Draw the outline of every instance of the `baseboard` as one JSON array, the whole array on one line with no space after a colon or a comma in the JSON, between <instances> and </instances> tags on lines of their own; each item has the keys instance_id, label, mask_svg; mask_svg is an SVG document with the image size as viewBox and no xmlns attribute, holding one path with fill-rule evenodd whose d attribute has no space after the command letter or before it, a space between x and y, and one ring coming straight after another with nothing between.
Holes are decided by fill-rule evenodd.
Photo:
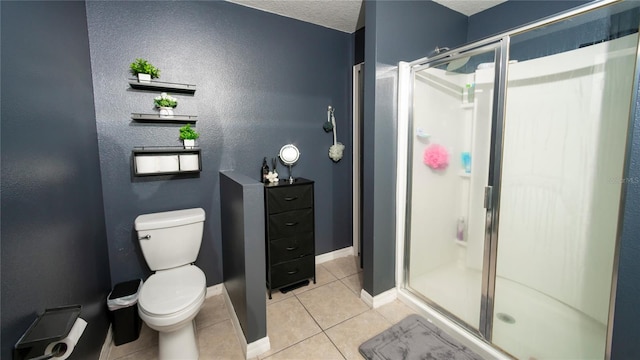
<instances>
[{"instance_id":1,"label":"baseboard","mask_svg":"<svg viewBox=\"0 0 640 360\"><path fill-rule=\"evenodd\" d=\"M258 340L248 344L246 350L246 359L250 359L255 358L271 349L270 345L270 341L268 336L265 337Z\"/></svg>"},{"instance_id":2,"label":"baseboard","mask_svg":"<svg viewBox=\"0 0 640 360\"><path fill-rule=\"evenodd\" d=\"M397 291L396 287L386 291L374 297L373 297L366 291L362 288L360 299L371 308L378 308L384 305L394 301L397 297Z\"/></svg>"},{"instance_id":3,"label":"baseboard","mask_svg":"<svg viewBox=\"0 0 640 360\"><path fill-rule=\"evenodd\" d=\"M265 337L251 343L247 343L247 341L232 303L228 293L223 284L221 284L221 292L224 298L225 304L228 311L236 334L246 359L254 358L261 354L270 350L270 342L268 336Z\"/></svg>"},{"instance_id":4,"label":"baseboard","mask_svg":"<svg viewBox=\"0 0 640 360\"><path fill-rule=\"evenodd\" d=\"M112 328L111 324L110 324L100 353L99 360L108 360L110 354L113 335Z\"/></svg>"},{"instance_id":5,"label":"baseboard","mask_svg":"<svg viewBox=\"0 0 640 360\"><path fill-rule=\"evenodd\" d=\"M238 319L234 308L228 293L223 285L222 295L223 294L226 307L229 313L230 319L234 328L237 337L240 342L242 348L246 355L247 342Z\"/></svg>"},{"instance_id":6,"label":"baseboard","mask_svg":"<svg viewBox=\"0 0 640 360\"><path fill-rule=\"evenodd\" d=\"M223 292L223 287L224 289L223 283L219 283L221 284L214 285L206 288L206 298L209 298L213 296L221 295Z\"/></svg>"},{"instance_id":7,"label":"baseboard","mask_svg":"<svg viewBox=\"0 0 640 360\"><path fill-rule=\"evenodd\" d=\"M333 260L341 257L345 257L347 256L354 255L354 251L353 246L350 246L345 248L337 250L327 253L318 255L315 257L315 261L316 265L319 264Z\"/></svg>"}]
</instances>

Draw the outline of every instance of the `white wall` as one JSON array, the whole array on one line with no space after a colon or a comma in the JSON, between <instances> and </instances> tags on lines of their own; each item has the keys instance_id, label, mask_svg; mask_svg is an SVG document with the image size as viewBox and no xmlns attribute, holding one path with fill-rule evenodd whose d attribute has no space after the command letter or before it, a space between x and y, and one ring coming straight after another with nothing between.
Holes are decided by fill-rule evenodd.
<instances>
[{"instance_id":1,"label":"white wall","mask_svg":"<svg viewBox=\"0 0 640 360\"><path fill-rule=\"evenodd\" d=\"M629 115L630 93L637 35L633 35L609 42L510 65L505 126L497 271L499 276L524 284L583 312L603 323L607 321L614 250L626 136ZM499 286L495 293L496 305L501 301Z\"/></svg>"},{"instance_id":2,"label":"white wall","mask_svg":"<svg viewBox=\"0 0 640 360\"><path fill-rule=\"evenodd\" d=\"M437 69L429 69L416 75L414 82L413 107L413 125L410 130L413 143L410 184L411 196L410 258L410 270L412 278L419 275L456 260L460 247L455 243L457 219L461 216L467 217L467 206L469 179L459 175L463 170L460 159L461 152L470 150L472 108L461 108L463 88L469 79L469 75L452 73ZM423 163L423 151L431 144L440 144L449 151L449 166L442 170L433 170ZM431 136L427 139L416 136L418 127Z\"/></svg>"}]
</instances>

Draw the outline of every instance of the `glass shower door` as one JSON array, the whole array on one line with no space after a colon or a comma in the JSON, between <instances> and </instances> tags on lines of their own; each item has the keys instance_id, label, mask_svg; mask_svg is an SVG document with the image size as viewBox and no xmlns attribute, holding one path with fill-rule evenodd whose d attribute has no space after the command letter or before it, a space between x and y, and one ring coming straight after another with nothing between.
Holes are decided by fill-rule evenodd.
<instances>
[{"instance_id":1,"label":"glass shower door","mask_svg":"<svg viewBox=\"0 0 640 360\"><path fill-rule=\"evenodd\" d=\"M638 40L638 11L614 8L597 12L512 37L507 84L500 191L498 236L492 342L517 358L526 359L603 359L605 354L611 285L614 261L632 87Z\"/></svg>"},{"instance_id":2,"label":"glass shower door","mask_svg":"<svg viewBox=\"0 0 640 360\"><path fill-rule=\"evenodd\" d=\"M433 62L413 70L413 98L409 132L410 132L407 193L407 221L405 251L405 285L408 290L466 327L479 332L483 281L486 211L484 207L484 191L488 183L491 148L492 110L494 91L494 63L497 45L490 45L453 58Z\"/></svg>"}]
</instances>

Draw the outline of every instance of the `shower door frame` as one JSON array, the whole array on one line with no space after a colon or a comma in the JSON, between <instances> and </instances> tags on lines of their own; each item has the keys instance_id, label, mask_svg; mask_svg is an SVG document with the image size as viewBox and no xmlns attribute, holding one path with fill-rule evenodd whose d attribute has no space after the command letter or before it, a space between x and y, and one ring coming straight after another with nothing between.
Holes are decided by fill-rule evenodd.
<instances>
[{"instance_id":1,"label":"shower door frame","mask_svg":"<svg viewBox=\"0 0 640 360\"><path fill-rule=\"evenodd\" d=\"M491 343L495 288L497 248L500 202L500 185L503 145L503 128L505 119L506 95L510 42L512 36L540 28L618 3L625 0L603 0L598 2L590 3L500 34L453 49L430 58L426 57L410 62L400 62L398 66L399 73L398 80L397 176L396 201L396 284L399 297L411 300L416 298L427 303L428 307L436 311L431 313L437 322L452 323L462 329L453 328L459 336L472 340L468 335L470 334L483 343L482 349L500 356L511 357ZM488 186L489 190L485 192L486 221L482 276L481 313L479 332L445 309L422 296L416 294L408 288L409 274L409 250L407 245L410 238L408 224L410 220L410 199L411 169L408 164L411 159L410 150L413 144L409 129L413 122L413 84L415 72L478 53L480 49L486 50L491 47L495 47L496 55L495 59L494 92L492 111L491 147ZM605 359L610 359L618 272L619 257L627 184L622 182L619 205L620 210L615 241L605 348ZM630 162L630 152L635 119L632 107L629 116L622 178L628 177ZM638 91L640 72L640 30L639 33L631 98L632 105L640 98Z\"/></svg>"},{"instance_id":2,"label":"shower door frame","mask_svg":"<svg viewBox=\"0 0 640 360\"><path fill-rule=\"evenodd\" d=\"M413 81L417 72L445 64L458 59L494 52L494 62L495 66L493 102L491 120L491 142L488 185L485 189L485 208L487 212L486 216L485 237L483 254L480 319L478 329L474 328L439 304L421 294L417 293L408 287L410 275L409 262L410 250L408 246L404 247L404 260L402 287L450 318L462 327L487 341L491 338L491 333L493 310L493 293L495 285L495 277L496 265L491 266L492 255L491 251L497 251L496 241L498 228L496 220L499 208L499 191L502 138L502 122L504 115L504 106L496 106L504 103L505 98L506 82L501 86L500 79L506 76L506 64L508 60L509 37L505 36L492 42L483 43L465 50L460 50L452 55L444 55L435 57L431 60L411 66L410 73L409 99L413 99ZM411 186L412 168L407 167L406 189L405 199L411 198ZM410 151L413 147L413 137L409 136L407 144L407 163L411 163L413 159ZM404 208L405 214L405 223L411 223L411 202L407 201ZM413 127L413 103L408 102L408 128ZM409 243L411 236L408 226L403 233L405 243ZM487 189L496 189L488 192Z\"/></svg>"}]
</instances>

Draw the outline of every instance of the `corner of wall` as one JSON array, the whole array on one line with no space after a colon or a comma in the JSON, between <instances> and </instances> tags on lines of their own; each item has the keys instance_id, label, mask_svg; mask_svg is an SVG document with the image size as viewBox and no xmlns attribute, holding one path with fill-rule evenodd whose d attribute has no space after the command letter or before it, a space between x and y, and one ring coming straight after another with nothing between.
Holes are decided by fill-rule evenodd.
<instances>
[{"instance_id":1,"label":"corner of wall","mask_svg":"<svg viewBox=\"0 0 640 360\"><path fill-rule=\"evenodd\" d=\"M222 286L221 288L227 310L228 310L231 321L240 344L246 359L252 359L270 350L270 341L268 336L266 336L250 343L248 343L234 307L227 291L226 287Z\"/></svg>"},{"instance_id":2,"label":"corner of wall","mask_svg":"<svg viewBox=\"0 0 640 360\"><path fill-rule=\"evenodd\" d=\"M266 304L264 300L264 280L266 276L264 233L264 185L256 180L235 171L220 172L221 211L222 215L222 247L224 291L238 321L238 328L245 340L251 343L258 341L266 336ZM259 350L265 345L256 345Z\"/></svg>"},{"instance_id":3,"label":"corner of wall","mask_svg":"<svg viewBox=\"0 0 640 360\"><path fill-rule=\"evenodd\" d=\"M374 296L370 295L366 290L362 289L360 298L363 302L371 308L375 309L392 302L398 297L397 288L393 288Z\"/></svg>"}]
</instances>

